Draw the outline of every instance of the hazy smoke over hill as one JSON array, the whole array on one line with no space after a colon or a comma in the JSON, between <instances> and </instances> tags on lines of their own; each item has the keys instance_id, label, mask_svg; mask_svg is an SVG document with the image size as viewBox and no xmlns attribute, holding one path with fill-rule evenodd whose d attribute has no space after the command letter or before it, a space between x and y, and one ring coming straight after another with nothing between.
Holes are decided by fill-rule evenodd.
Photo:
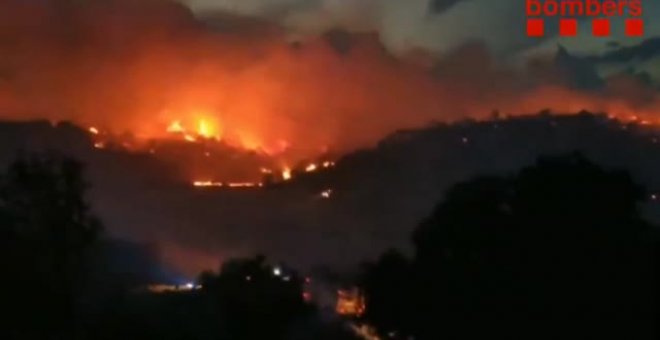
<instances>
[{"instance_id":1,"label":"hazy smoke over hill","mask_svg":"<svg viewBox=\"0 0 660 340\"><path fill-rule=\"evenodd\" d=\"M420 14L459 10L474 1L413 1L401 8L401 1L353 1L304 1L217 1L191 1L199 17L183 4L162 0L47 0L33 1L7 0L0 2L0 118L38 118L65 119L148 137L161 135L172 121L180 120L192 124L200 118L212 121L217 134L251 148L296 148L308 154L331 148L343 150L370 143L396 129L423 125L432 120L447 120L487 116L495 108L504 113L533 112L546 107L568 112L583 109L652 118L657 105L656 91L646 91L640 81L624 76L610 81L602 93L577 92L562 84L568 84L548 59L518 70L499 67L487 46L471 42L459 33L443 47L414 43L411 47L428 47L443 54L435 54L396 43L398 34L388 33L383 27L398 28L405 26L405 16L416 19ZM362 24L362 31L374 29L378 34L333 30L323 34L325 27L315 28L303 22L320 23L311 14L328 13L328 25L344 20ZM418 39L432 39L431 30L423 29ZM263 15L248 18L229 13ZM390 19L398 23L380 25Z\"/></svg>"}]
</instances>

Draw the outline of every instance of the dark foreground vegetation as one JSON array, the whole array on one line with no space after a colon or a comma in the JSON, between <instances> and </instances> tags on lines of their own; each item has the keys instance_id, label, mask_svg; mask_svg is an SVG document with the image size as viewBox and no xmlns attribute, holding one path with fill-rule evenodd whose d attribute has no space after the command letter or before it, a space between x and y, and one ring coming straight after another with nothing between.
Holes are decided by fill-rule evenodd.
<instances>
[{"instance_id":1,"label":"dark foreground vegetation","mask_svg":"<svg viewBox=\"0 0 660 340\"><path fill-rule=\"evenodd\" d=\"M363 281L367 294L367 319L385 334L413 335L419 339L489 338L496 335L517 339L559 338L604 339L653 339L655 332L657 300L658 229L643 220L637 208L648 199L643 189L635 184L626 172L605 171L577 154L564 157L542 159L513 177L484 177L456 185L414 233L415 254L411 260L393 250L388 252L366 269Z\"/></svg>"},{"instance_id":2,"label":"dark foreground vegetation","mask_svg":"<svg viewBox=\"0 0 660 340\"><path fill-rule=\"evenodd\" d=\"M640 217L639 207L649 196L624 172L604 170L577 154L556 158L546 158L510 177L483 177L454 186L429 217L420 224L413 236L415 252L410 258L392 249L364 268L359 282L366 296L366 313L360 321L374 326L382 336L405 339L456 339L504 337L514 339L563 338L654 339L657 293L658 229ZM104 244L100 225L84 200L85 187L82 164L66 158L49 156L18 160L0 176L0 262L3 278L0 282L0 297L6 312L0 323L0 339L353 339L341 321L321 321L319 310L303 300L304 278L294 270L270 264L262 257L226 261L218 273L200 274L201 289L183 293L153 294L134 290L137 281L117 277L99 262L99 245Z\"/></svg>"}]
</instances>

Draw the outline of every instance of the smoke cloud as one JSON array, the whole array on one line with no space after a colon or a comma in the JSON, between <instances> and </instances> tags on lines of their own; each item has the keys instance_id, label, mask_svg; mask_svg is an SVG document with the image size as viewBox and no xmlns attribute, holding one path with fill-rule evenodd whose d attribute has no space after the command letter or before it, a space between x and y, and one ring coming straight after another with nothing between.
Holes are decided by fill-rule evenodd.
<instances>
[{"instance_id":1,"label":"smoke cloud","mask_svg":"<svg viewBox=\"0 0 660 340\"><path fill-rule=\"evenodd\" d=\"M215 121L223 137L253 148L289 145L306 155L329 149L346 150L372 143L393 130L421 126L431 121L487 117L494 108L506 113L533 112L546 107L565 112L585 109L654 118L657 102L655 92L637 96L639 84L631 77L622 76L600 93L578 91L565 85L569 83L555 68L550 57L515 67L504 67L498 60L499 50L513 50L528 43L515 23L522 12L512 9L520 3L512 1L346 0L211 1L121 0L47 0L35 1L7 0L0 3L0 117L16 119L45 118L56 120L67 119L120 132L127 131L150 138L163 133L167 125L175 120L192 121L201 117ZM486 43L478 41L478 32L489 35Z\"/></svg>"}]
</instances>

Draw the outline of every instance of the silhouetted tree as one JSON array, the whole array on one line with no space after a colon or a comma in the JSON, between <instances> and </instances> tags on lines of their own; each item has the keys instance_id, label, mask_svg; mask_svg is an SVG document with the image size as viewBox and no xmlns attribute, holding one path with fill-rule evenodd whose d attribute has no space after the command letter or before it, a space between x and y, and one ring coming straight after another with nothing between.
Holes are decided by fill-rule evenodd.
<instances>
[{"instance_id":1,"label":"silhouetted tree","mask_svg":"<svg viewBox=\"0 0 660 340\"><path fill-rule=\"evenodd\" d=\"M414 233L415 256L409 266L385 266L383 260L365 273L367 300L367 318L383 331L402 330L421 339L493 337L499 335L515 338L559 337L649 339L654 337L658 231L639 216L638 205L645 197L644 190L635 184L626 172L604 170L578 154L553 158L545 158L511 178L481 178L457 185L449 191L445 199ZM408 278L402 283L390 280L397 277ZM408 314L396 313L402 309L408 310Z\"/></svg>"},{"instance_id":2,"label":"silhouetted tree","mask_svg":"<svg viewBox=\"0 0 660 340\"><path fill-rule=\"evenodd\" d=\"M412 320L408 317L415 315L408 310L410 306L407 295L410 291L410 276L412 273L410 262L402 254L395 250L389 250L380 257L376 263L367 265L364 275L361 279L363 288L369 292L369 298L367 311L369 319L376 324L381 325L386 325L387 331L395 330L404 331L410 331Z\"/></svg>"},{"instance_id":3,"label":"silhouetted tree","mask_svg":"<svg viewBox=\"0 0 660 340\"><path fill-rule=\"evenodd\" d=\"M213 279L206 273L203 287L206 293L217 302L225 321L226 332L231 339L281 339L285 337L294 320L303 316L309 311L303 300L303 281L296 272L285 267L268 265L264 256L258 256L254 258L240 259L233 259L224 263L218 276Z\"/></svg>"},{"instance_id":4,"label":"silhouetted tree","mask_svg":"<svg viewBox=\"0 0 660 340\"><path fill-rule=\"evenodd\" d=\"M22 158L13 163L6 172L0 176L0 261L3 278L0 282L0 295L6 310L12 312L2 320L6 323L1 331L9 338L40 337L57 337L71 330L75 310L75 297L84 274L86 249L95 239L100 229L100 223L90 212L84 198L86 186L82 175L83 166L75 160L53 156Z\"/></svg>"}]
</instances>

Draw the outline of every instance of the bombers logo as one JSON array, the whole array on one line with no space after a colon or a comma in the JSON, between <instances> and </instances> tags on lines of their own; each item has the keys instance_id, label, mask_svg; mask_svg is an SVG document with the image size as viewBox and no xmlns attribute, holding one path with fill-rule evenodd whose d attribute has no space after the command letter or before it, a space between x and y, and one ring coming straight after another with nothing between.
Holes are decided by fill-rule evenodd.
<instances>
[{"instance_id":1,"label":"bombers logo","mask_svg":"<svg viewBox=\"0 0 660 340\"><path fill-rule=\"evenodd\" d=\"M643 0L526 0L527 35L531 37L543 37L545 33L545 18L559 18L559 36L576 36L578 32L578 19L590 18L591 30L592 35L598 37L609 37L611 33L610 18L615 17L625 18L625 36L639 37L644 35L644 20L640 18L643 12L642 5Z\"/></svg>"}]
</instances>

